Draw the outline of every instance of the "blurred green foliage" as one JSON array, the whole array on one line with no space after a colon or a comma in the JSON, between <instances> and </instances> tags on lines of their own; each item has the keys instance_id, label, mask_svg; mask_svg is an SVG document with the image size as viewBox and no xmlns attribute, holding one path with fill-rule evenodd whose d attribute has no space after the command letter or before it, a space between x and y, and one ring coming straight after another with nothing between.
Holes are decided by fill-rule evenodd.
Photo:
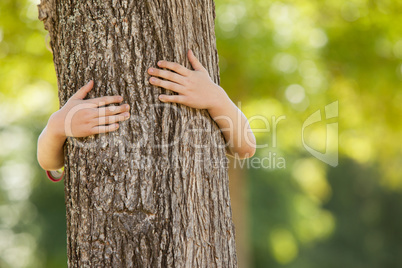
<instances>
[{"instance_id":1,"label":"blurred green foliage","mask_svg":"<svg viewBox=\"0 0 402 268\"><path fill-rule=\"evenodd\" d=\"M241 101L243 109L249 119L261 114L270 119L271 115L287 117L278 125L277 131L272 131L273 120L268 120L271 125L271 133L256 133L259 144L269 144L267 148L259 149L256 157L262 158L274 153L286 160L286 169L249 168L250 175L248 195L250 199L251 257L254 267L396 267L401 264L400 253L402 233L398 228L402 222L400 210L402 178L401 114L402 49L401 16L402 3L398 1L334 1L268 1L264 0L242 1L218 1L217 32L222 74L222 86L229 91L232 98ZM339 117L334 121L339 123L339 166L333 168L313 157L303 147L301 134L303 123L309 115L335 101L339 101ZM326 124L322 121L306 131L306 143L325 152ZM264 126L260 119L251 122L252 126L259 128Z\"/></svg>"},{"instance_id":2,"label":"blurred green foliage","mask_svg":"<svg viewBox=\"0 0 402 268\"><path fill-rule=\"evenodd\" d=\"M271 132L256 132L258 144L267 146L258 150L255 159L266 157L286 161L286 167L248 168L249 223L252 267L354 267L397 267L401 263L402 239L401 188L402 144L400 140L402 132L402 93L401 89L402 73L402 2L396 0L308 1L232 0L216 0L217 15L216 30L220 58L221 84L250 119L254 130L264 127L262 116L273 126L272 116L284 117ZM58 109L56 78L51 53L47 50L43 25L37 18L37 0L2 0L0 6L0 267L66 267L65 211L62 185L49 182L36 162L36 141L50 114ZM339 166L331 167L310 155L303 146L301 135L303 123L309 115L335 101L339 101L339 116L334 122L339 122ZM326 124L322 122L306 130L306 143L325 152Z\"/></svg>"},{"instance_id":3,"label":"blurred green foliage","mask_svg":"<svg viewBox=\"0 0 402 268\"><path fill-rule=\"evenodd\" d=\"M37 18L36 1L22 1L4 0L0 2L0 183L0 267L66 267L67 260L66 256L65 213L62 184L53 184L46 180L43 172L37 163L36 156L36 139L44 127L50 114L58 109L57 88L55 73L52 60L52 54L46 49L43 25Z\"/></svg>"}]
</instances>

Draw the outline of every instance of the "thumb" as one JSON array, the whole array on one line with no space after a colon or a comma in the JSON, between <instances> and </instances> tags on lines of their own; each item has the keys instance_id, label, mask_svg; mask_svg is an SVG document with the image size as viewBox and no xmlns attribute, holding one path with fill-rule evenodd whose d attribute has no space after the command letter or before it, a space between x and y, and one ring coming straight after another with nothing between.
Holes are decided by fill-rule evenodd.
<instances>
[{"instance_id":1,"label":"thumb","mask_svg":"<svg viewBox=\"0 0 402 268\"><path fill-rule=\"evenodd\" d=\"M194 70L200 71L204 71L205 69L198 59L195 56L191 49L189 49L188 52L188 57L191 64Z\"/></svg>"},{"instance_id":2,"label":"thumb","mask_svg":"<svg viewBox=\"0 0 402 268\"><path fill-rule=\"evenodd\" d=\"M74 94L72 98L77 99L84 99L89 91L93 88L93 80L90 80L86 85L82 87Z\"/></svg>"}]
</instances>

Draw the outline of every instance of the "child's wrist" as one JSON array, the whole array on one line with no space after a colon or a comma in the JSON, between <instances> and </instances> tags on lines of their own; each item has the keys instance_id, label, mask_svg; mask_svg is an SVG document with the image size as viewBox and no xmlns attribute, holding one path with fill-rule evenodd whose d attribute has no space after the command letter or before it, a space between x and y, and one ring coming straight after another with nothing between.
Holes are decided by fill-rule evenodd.
<instances>
[{"instance_id":1,"label":"child's wrist","mask_svg":"<svg viewBox=\"0 0 402 268\"><path fill-rule=\"evenodd\" d=\"M59 119L57 117L57 112L53 114L52 114L49 119L46 128L46 132L54 138L58 140L64 141L67 138L64 131L64 128L57 125L57 121L59 121Z\"/></svg>"},{"instance_id":2,"label":"child's wrist","mask_svg":"<svg viewBox=\"0 0 402 268\"><path fill-rule=\"evenodd\" d=\"M67 137L66 136L61 134L56 131L55 131L47 126L46 125L44 132L45 130L45 134L48 138L47 139L51 140L59 144L63 144L65 141Z\"/></svg>"},{"instance_id":3,"label":"child's wrist","mask_svg":"<svg viewBox=\"0 0 402 268\"><path fill-rule=\"evenodd\" d=\"M218 85L216 85L217 89L216 91L217 93L215 97L211 102L210 106L207 109L210 114L218 115L222 114L222 113L229 102L231 101L223 88Z\"/></svg>"}]
</instances>

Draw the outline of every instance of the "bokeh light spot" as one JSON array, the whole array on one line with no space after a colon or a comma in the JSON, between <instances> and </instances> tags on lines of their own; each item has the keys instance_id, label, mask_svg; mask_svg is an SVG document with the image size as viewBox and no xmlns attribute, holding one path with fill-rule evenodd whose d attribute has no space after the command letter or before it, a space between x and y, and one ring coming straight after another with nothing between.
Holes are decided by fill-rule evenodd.
<instances>
[{"instance_id":1,"label":"bokeh light spot","mask_svg":"<svg viewBox=\"0 0 402 268\"><path fill-rule=\"evenodd\" d=\"M271 246L272 253L277 262L281 264L285 264L289 263L297 257L298 253L298 246L296 241L292 234L288 230L284 229L279 229L279 228L272 231L269 237L270 246Z\"/></svg>"},{"instance_id":2,"label":"bokeh light spot","mask_svg":"<svg viewBox=\"0 0 402 268\"><path fill-rule=\"evenodd\" d=\"M305 97L305 92L304 88L300 85L296 84L291 84L293 85L288 86L285 92L285 95L287 99L290 103L295 103L293 104L301 103Z\"/></svg>"}]
</instances>

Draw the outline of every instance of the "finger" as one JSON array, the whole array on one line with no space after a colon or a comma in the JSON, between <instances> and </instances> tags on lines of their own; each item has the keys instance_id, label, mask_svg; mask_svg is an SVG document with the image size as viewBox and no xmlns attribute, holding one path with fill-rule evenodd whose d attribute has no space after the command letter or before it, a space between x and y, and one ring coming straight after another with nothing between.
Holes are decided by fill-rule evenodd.
<instances>
[{"instance_id":1,"label":"finger","mask_svg":"<svg viewBox=\"0 0 402 268\"><path fill-rule=\"evenodd\" d=\"M101 126L96 126L91 129L91 133L94 134L104 133L114 131L118 129L119 128L119 124L117 123L115 123L113 124Z\"/></svg>"},{"instance_id":2,"label":"finger","mask_svg":"<svg viewBox=\"0 0 402 268\"><path fill-rule=\"evenodd\" d=\"M96 108L98 117L105 116L113 115L125 112L125 111L129 111L130 107L128 104L124 104L124 105L117 106L113 106L98 108Z\"/></svg>"},{"instance_id":3,"label":"finger","mask_svg":"<svg viewBox=\"0 0 402 268\"><path fill-rule=\"evenodd\" d=\"M185 100L185 96L181 95L159 95L159 99L163 102L170 102L184 104Z\"/></svg>"},{"instance_id":4,"label":"finger","mask_svg":"<svg viewBox=\"0 0 402 268\"><path fill-rule=\"evenodd\" d=\"M155 76L163 78L179 84L184 84L184 77L180 75L170 71L162 70L154 68L149 68L148 71L149 74Z\"/></svg>"},{"instance_id":5,"label":"finger","mask_svg":"<svg viewBox=\"0 0 402 268\"><path fill-rule=\"evenodd\" d=\"M171 90L178 93L183 93L185 88L181 85L169 81L163 80L153 77L150 78L150 83L153 85L161 87L167 89Z\"/></svg>"},{"instance_id":6,"label":"finger","mask_svg":"<svg viewBox=\"0 0 402 268\"><path fill-rule=\"evenodd\" d=\"M125 113L117 115L108 116L96 118L94 120L94 125L103 125L115 123L121 121L127 120L130 116L131 115L127 112L125 112Z\"/></svg>"},{"instance_id":7,"label":"finger","mask_svg":"<svg viewBox=\"0 0 402 268\"><path fill-rule=\"evenodd\" d=\"M179 64L174 62L170 62L162 60L163 61L159 61L158 64L159 67L169 69L174 71L175 72L184 76L187 76L190 72L190 70Z\"/></svg>"},{"instance_id":8,"label":"finger","mask_svg":"<svg viewBox=\"0 0 402 268\"><path fill-rule=\"evenodd\" d=\"M200 71L204 71L206 70L200 62L195 56L191 49L189 49L188 54L188 58L191 64L194 69L195 70Z\"/></svg>"},{"instance_id":9,"label":"finger","mask_svg":"<svg viewBox=\"0 0 402 268\"><path fill-rule=\"evenodd\" d=\"M93 84L93 80L90 80L87 84L79 89L72 97L72 98L77 99L84 99L89 91L93 88L94 82Z\"/></svg>"},{"instance_id":10,"label":"finger","mask_svg":"<svg viewBox=\"0 0 402 268\"><path fill-rule=\"evenodd\" d=\"M86 100L89 102L97 105L98 106L102 106L114 103L119 103L124 100L123 99L121 96L102 96L104 97L100 97Z\"/></svg>"}]
</instances>

